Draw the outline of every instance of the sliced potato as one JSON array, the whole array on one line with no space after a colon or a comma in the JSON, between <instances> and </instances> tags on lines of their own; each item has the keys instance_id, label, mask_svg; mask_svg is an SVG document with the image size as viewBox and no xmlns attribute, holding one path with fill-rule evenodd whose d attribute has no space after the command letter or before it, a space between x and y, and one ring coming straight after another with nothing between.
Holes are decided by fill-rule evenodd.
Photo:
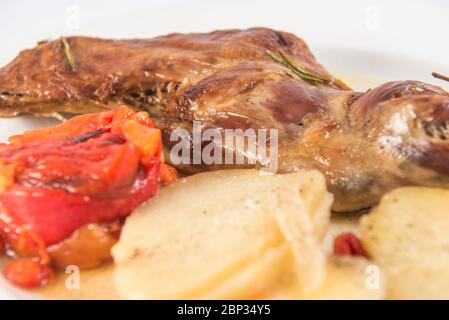
<instances>
[{"instance_id":1,"label":"sliced potato","mask_svg":"<svg viewBox=\"0 0 449 320\"><path fill-rule=\"evenodd\" d=\"M385 271L388 280L387 297L393 299L449 299L449 191L440 189L409 187L395 190L384 196L379 206L371 213L361 218L360 226L363 244L368 253L381 267Z\"/></svg>"},{"instance_id":2,"label":"sliced potato","mask_svg":"<svg viewBox=\"0 0 449 320\"><path fill-rule=\"evenodd\" d=\"M290 280L294 278L292 267L292 262L291 252L286 244L269 250L264 253L256 260L252 262L235 272L223 281L217 284L197 297L201 299L254 299L263 298L270 289L280 286L286 278Z\"/></svg>"},{"instance_id":3,"label":"sliced potato","mask_svg":"<svg viewBox=\"0 0 449 320\"><path fill-rule=\"evenodd\" d=\"M300 291L313 290L322 283L325 269L325 255L322 249L321 240L329 220L332 197L326 191L324 178L318 171L279 175L261 175L257 170L229 170L195 175L184 179L161 190L157 196L141 207L127 219L119 242L113 249L113 255L116 265L115 280L121 294L127 298L177 299L212 298L250 298L255 297L279 284L281 278L291 274Z\"/></svg>"},{"instance_id":4,"label":"sliced potato","mask_svg":"<svg viewBox=\"0 0 449 320\"><path fill-rule=\"evenodd\" d=\"M297 288L291 285L291 283L285 282L274 291L263 296L264 299L296 299L319 300L354 300L372 300L383 299L385 295L385 279L379 267L366 259L359 257L337 257L333 256L328 258L324 280L320 286L314 290L306 292L298 292Z\"/></svg>"},{"instance_id":5,"label":"sliced potato","mask_svg":"<svg viewBox=\"0 0 449 320\"><path fill-rule=\"evenodd\" d=\"M301 181L299 193L304 202L307 207L307 211L310 213L316 234L320 240L323 239L327 232L330 224L329 208L329 204L333 199L327 191L326 182L324 176L320 174L318 175L316 171L307 171L301 173ZM292 180L296 179L294 175L290 175Z\"/></svg>"},{"instance_id":6,"label":"sliced potato","mask_svg":"<svg viewBox=\"0 0 449 320\"><path fill-rule=\"evenodd\" d=\"M382 299L385 295L385 282L384 277L378 266L363 258L341 257L333 257L328 262L326 270L326 277L322 285L316 290L305 294L303 298L310 299L318 299L329 300L333 299L346 300L367 300Z\"/></svg>"}]
</instances>

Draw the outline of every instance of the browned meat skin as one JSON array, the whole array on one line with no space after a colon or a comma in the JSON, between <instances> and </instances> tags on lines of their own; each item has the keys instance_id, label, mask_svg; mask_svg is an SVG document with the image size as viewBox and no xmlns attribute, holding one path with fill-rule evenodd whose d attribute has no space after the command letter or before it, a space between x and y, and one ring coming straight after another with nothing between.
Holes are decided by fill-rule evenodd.
<instances>
[{"instance_id":1,"label":"browned meat skin","mask_svg":"<svg viewBox=\"0 0 449 320\"><path fill-rule=\"evenodd\" d=\"M449 95L443 89L415 81L391 82L363 94L352 91L342 83L334 79L314 58L304 41L291 34L262 28L254 28L247 30L230 30L199 34L173 34L146 40L108 40L80 37L67 38L78 70L72 70L64 53L62 42L58 40L42 44L33 49L24 51L10 64L0 70L0 115L10 116L25 112L42 113L61 111L76 113L90 112L113 107L121 103L148 110L164 133L165 145L170 146L169 135L172 130L180 127L191 130L193 120L202 120L206 127L225 128L275 128L279 130L279 170L283 172L305 169L319 169L326 175L330 189L336 197L334 211L353 211L376 204L382 194L393 188L406 185L449 186ZM267 54L267 50L284 54L309 73L330 80L323 82L306 81ZM177 166L187 173L233 167L228 165L201 165Z\"/></svg>"}]
</instances>

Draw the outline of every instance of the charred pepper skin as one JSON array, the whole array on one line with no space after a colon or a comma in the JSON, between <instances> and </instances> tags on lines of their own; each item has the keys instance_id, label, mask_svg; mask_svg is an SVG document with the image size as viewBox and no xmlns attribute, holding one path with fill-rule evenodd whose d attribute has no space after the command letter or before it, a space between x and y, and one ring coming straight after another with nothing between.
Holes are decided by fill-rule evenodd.
<instances>
[{"instance_id":1,"label":"charred pepper skin","mask_svg":"<svg viewBox=\"0 0 449 320\"><path fill-rule=\"evenodd\" d=\"M89 246L96 249L101 260L92 250L88 251L92 256L90 260L100 264L108 249L91 243L92 239L102 240L91 235L101 235L102 230L117 233L117 228L100 228L94 233L89 230L77 233L76 231L89 224L110 225L125 218L135 207L155 195L158 188L161 163L162 144L160 131L154 128L151 120L145 112L136 113L123 105L116 110L76 117L54 127L33 130L10 138L10 143L0 146L0 179L1 183L0 200L1 206L0 235L15 254L28 259L14 261L4 269L4 276L19 286L28 287L44 285L51 279L51 273L47 270L53 265L62 265L56 259L62 256L65 264L71 262L70 253L75 251L66 250L67 254L63 255L54 248L70 237L70 242L65 241L61 248ZM106 243L110 247L114 242L114 236ZM75 240L87 240L84 245ZM73 241L73 236L84 235ZM79 256L74 253L72 261ZM91 267L93 263L83 262Z\"/></svg>"}]
</instances>

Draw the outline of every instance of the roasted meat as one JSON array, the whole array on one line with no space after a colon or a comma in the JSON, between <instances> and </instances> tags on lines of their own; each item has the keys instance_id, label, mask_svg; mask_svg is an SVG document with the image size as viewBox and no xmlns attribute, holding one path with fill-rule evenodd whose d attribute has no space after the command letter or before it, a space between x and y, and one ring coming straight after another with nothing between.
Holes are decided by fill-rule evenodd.
<instances>
[{"instance_id":1,"label":"roasted meat","mask_svg":"<svg viewBox=\"0 0 449 320\"><path fill-rule=\"evenodd\" d=\"M0 113L4 116L11 116L26 112L37 113L65 112L82 113L112 108L125 103L139 110L148 110L163 134L164 146L169 150L174 144L169 135L178 127L192 131L192 120L200 120L203 128L230 129L266 128L278 130L279 146L279 172L286 172L304 169L318 169L326 175L329 187L336 199L333 209L337 211L353 211L372 206L387 191L403 185L449 186L449 94L441 88L416 81L389 82L365 93L355 92L336 79L315 60L304 41L292 34L261 28L244 30L229 30L200 34L173 34L146 40L109 40L81 37L73 37L39 44L36 48L24 51L12 62L0 70ZM179 169L191 173L200 171L231 168L241 166L202 163L176 165ZM255 166L267 165L255 159ZM244 153L244 157L253 157L252 153ZM242 153L240 149L234 147L233 152Z\"/></svg>"}]
</instances>

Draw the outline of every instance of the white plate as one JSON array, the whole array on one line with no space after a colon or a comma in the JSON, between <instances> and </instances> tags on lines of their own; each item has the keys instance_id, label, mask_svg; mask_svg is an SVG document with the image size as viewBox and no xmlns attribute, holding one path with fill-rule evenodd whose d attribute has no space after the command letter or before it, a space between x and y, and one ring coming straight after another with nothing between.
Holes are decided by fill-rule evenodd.
<instances>
[{"instance_id":1,"label":"white plate","mask_svg":"<svg viewBox=\"0 0 449 320\"><path fill-rule=\"evenodd\" d=\"M447 58L449 47L447 32L449 28L449 2L444 0L380 0L304 1L292 0L260 1L229 0L221 2L208 0L112 1L65 0L56 2L48 0L39 2L29 1L2 2L0 10L0 30L9 32L2 32L2 49L0 53L0 65L6 64L22 49L33 46L39 40L72 34L115 38L138 37L150 37L171 32L186 32L207 31L226 28L245 28L255 26L264 26L295 33L306 40L320 62L336 75L346 81L356 90L363 90L387 80L412 79L427 81L448 88L448 84L430 77L432 70L449 75L449 62ZM50 125L54 120L25 116L12 119L0 119L0 141L4 141L10 135L35 127ZM17 298L30 297L25 293L11 288L0 278L0 298Z\"/></svg>"}]
</instances>

